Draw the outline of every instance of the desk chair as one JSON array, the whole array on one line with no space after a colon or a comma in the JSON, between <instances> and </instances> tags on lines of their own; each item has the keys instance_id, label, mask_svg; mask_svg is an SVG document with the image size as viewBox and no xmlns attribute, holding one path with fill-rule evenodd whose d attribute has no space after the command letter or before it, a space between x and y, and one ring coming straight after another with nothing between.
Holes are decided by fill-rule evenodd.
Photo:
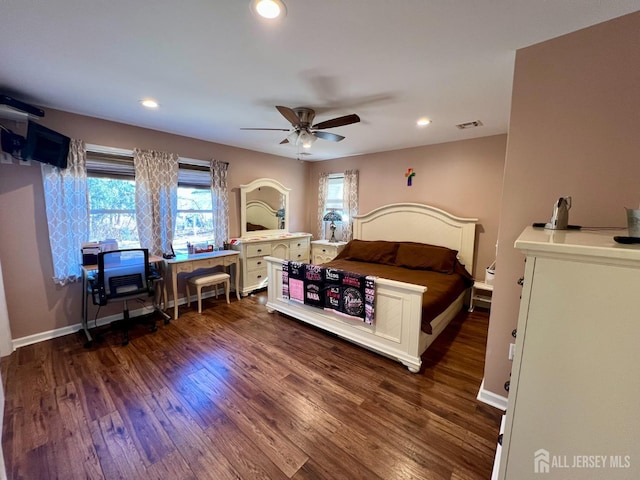
<instances>
[{"instance_id":1,"label":"desk chair","mask_svg":"<svg viewBox=\"0 0 640 480\"><path fill-rule=\"evenodd\" d=\"M147 298L155 299L155 284L161 277L150 267L148 249L137 248L139 249L125 249L98 253L98 268L97 275L89 279L89 291L94 304L103 306L109 303L119 301L123 301L123 325L124 331L123 346L129 344L129 311L127 301L136 299ZM153 320L152 331L157 331L157 326Z\"/></svg>"}]
</instances>

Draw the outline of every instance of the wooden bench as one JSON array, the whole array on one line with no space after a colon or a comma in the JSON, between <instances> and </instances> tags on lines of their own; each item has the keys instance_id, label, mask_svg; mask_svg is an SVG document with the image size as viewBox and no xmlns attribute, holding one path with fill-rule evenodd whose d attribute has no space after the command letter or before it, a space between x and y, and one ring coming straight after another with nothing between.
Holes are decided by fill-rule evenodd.
<instances>
[{"instance_id":1,"label":"wooden bench","mask_svg":"<svg viewBox=\"0 0 640 480\"><path fill-rule=\"evenodd\" d=\"M213 274L209 274L198 276L189 277L186 282L187 306L190 306L191 301L190 286L195 287L197 296L198 308L198 313L202 313L202 297L201 293L203 287L214 286L217 299L218 295L217 286L224 283L227 304L230 303L229 295L230 291L230 275L226 273L215 273Z\"/></svg>"}]
</instances>

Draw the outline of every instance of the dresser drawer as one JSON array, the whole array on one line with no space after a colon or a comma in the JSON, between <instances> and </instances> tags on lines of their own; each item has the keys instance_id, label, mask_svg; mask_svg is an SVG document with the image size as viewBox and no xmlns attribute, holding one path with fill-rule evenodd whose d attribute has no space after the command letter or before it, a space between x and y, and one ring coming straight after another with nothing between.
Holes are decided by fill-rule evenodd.
<instances>
[{"instance_id":1,"label":"dresser drawer","mask_svg":"<svg viewBox=\"0 0 640 480\"><path fill-rule=\"evenodd\" d=\"M315 264L320 264L328 262L332 260L343 250L346 243L344 242L338 242L332 243L325 241L316 241L311 243L311 252L312 262Z\"/></svg>"},{"instance_id":2,"label":"dresser drawer","mask_svg":"<svg viewBox=\"0 0 640 480\"><path fill-rule=\"evenodd\" d=\"M212 258L201 260L198 263L198 268L211 268L213 267L226 265L225 261L224 259L219 257L220 258Z\"/></svg>"},{"instance_id":3,"label":"dresser drawer","mask_svg":"<svg viewBox=\"0 0 640 480\"><path fill-rule=\"evenodd\" d=\"M303 262L308 262L309 260L309 252L307 248L299 248L295 249L291 249L289 253L289 259L294 261Z\"/></svg>"},{"instance_id":4,"label":"dresser drawer","mask_svg":"<svg viewBox=\"0 0 640 480\"><path fill-rule=\"evenodd\" d=\"M193 270L193 266L192 262L181 262L173 265L172 268L174 268L177 273L192 272Z\"/></svg>"},{"instance_id":5,"label":"dresser drawer","mask_svg":"<svg viewBox=\"0 0 640 480\"><path fill-rule=\"evenodd\" d=\"M224 258L224 266L226 266L235 265L237 262L238 255L229 255L222 258Z\"/></svg>"},{"instance_id":6,"label":"dresser drawer","mask_svg":"<svg viewBox=\"0 0 640 480\"><path fill-rule=\"evenodd\" d=\"M312 245L312 253L315 257L316 255L321 256L327 256L332 258L336 256L338 252L336 246L318 245Z\"/></svg>"},{"instance_id":7,"label":"dresser drawer","mask_svg":"<svg viewBox=\"0 0 640 480\"><path fill-rule=\"evenodd\" d=\"M250 257L252 258L247 258L246 263L247 272L248 271L250 271L265 270L266 273L266 260L264 260L264 257Z\"/></svg>"},{"instance_id":8,"label":"dresser drawer","mask_svg":"<svg viewBox=\"0 0 640 480\"><path fill-rule=\"evenodd\" d=\"M260 256L271 255L271 244L256 244L254 245L247 245L246 252L247 250L247 257L256 257Z\"/></svg>"},{"instance_id":9,"label":"dresser drawer","mask_svg":"<svg viewBox=\"0 0 640 480\"><path fill-rule=\"evenodd\" d=\"M252 271L247 271L245 277L249 286L255 286L267 281L267 271L266 266L263 268L258 270Z\"/></svg>"},{"instance_id":10,"label":"dresser drawer","mask_svg":"<svg viewBox=\"0 0 640 480\"><path fill-rule=\"evenodd\" d=\"M293 240L291 241L289 247L292 251L294 250L301 249L305 250L309 249L309 238L301 238L303 239Z\"/></svg>"}]
</instances>

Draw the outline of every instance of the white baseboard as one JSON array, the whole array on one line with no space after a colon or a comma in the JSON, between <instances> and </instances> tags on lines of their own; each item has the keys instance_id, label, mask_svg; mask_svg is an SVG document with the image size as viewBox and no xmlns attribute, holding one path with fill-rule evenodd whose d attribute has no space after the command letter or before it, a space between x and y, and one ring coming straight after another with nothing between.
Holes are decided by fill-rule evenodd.
<instances>
[{"instance_id":1,"label":"white baseboard","mask_svg":"<svg viewBox=\"0 0 640 480\"><path fill-rule=\"evenodd\" d=\"M12 344L14 352L18 348L32 344L75 333L83 328L81 322L73 325L68 326L35 334L12 340ZM103 326L123 318L121 313L98 318L96 322L96 326ZM144 306L144 307L130 311L131 318L132 317L149 314L155 310L152 306ZM89 325L93 326L94 322L90 319Z\"/></svg>"},{"instance_id":2,"label":"white baseboard","mask_svg":"<svg viewBox=\"0 0 640 480\"><path fill-rule=\"evenodd\" d=\"M67 335L72 334L82 329L82 323L75 324L15 339L12 340L12 347L14 352L18 348L48 340ZM101 317L97 319L96 326L102 326L121 319L123 314L119 313L105 317ZM130 311L131 317L152 313L155 309L151 306L147 305L135 310ZM215 291L209 291L202 294L203 299L215 296ZM178 301L179 306L187 303L186 297L181 297ZM173 301L167 303L166 309L173 307ZM197 298L194 294L190 300L197 303ZM93 326L94 322L90 318L89 325Z\"/></svg>"},{"instance_id":3,"label":"white baseboard","mask_svg":"<svg viewBox=\"0 0 640 480\"><path fill-rule=\"evenodd\" d=\"M502 446L499 442L497 445L492 472L491 480L498 480L499 474L499 470L502 452ZM503 415L501 421L500 430L499 434L504 434L505 423L505 419L506 415Z\"/></svg>"},{"instance_id":4,"label":"white baseboard","mask_svg":"<svg viewBox=\"0 0 640 480\"><path fill-rule=\"evenodd\" d=\"M477 396L477 400L502 410L505 411L507 407L507 397L501 396L499 395L484 389L484 379L483 379Z\"/></svg>"}]
</instances>

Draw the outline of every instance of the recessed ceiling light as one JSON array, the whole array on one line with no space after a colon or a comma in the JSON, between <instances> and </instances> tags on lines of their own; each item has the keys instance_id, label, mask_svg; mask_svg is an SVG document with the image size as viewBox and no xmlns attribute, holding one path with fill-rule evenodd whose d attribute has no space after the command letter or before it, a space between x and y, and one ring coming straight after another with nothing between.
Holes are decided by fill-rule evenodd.
<instances>
[{"instance_id":1,"label":"recessed ceiling light","mask_svg":"<svg viewBox=\"0 0 640 480\"><path fill-rule=\"evenodd\" d=\"M427 118L421 118L416 121L417 125L422 127L423 126L429 125L431 122L431 120Z\"/></svg>"},{"instance_id":2,"label":"recessed ceiling light","mask_svg":"<svg viewBox=\"0 0 640 480\"><path fill-rule=\"evenodd\" d=\"M257 13L260 16L267 19L275 19L284 16L286 13L286 9L284 3L280 0L252 0L251 6L253 11Z\"/></svg>"},{"instance_id":3,"label":"recessed ceiling light","mask_svg":"<svg viewBox=\"0 0 640 480\"><path fill-rule=\"evenodd\" d=\"M144 106L144 107L152 109L158 108L159 105L158 102L152 99L144 99L139 102Z\"/></svg>"}]
</instances>

